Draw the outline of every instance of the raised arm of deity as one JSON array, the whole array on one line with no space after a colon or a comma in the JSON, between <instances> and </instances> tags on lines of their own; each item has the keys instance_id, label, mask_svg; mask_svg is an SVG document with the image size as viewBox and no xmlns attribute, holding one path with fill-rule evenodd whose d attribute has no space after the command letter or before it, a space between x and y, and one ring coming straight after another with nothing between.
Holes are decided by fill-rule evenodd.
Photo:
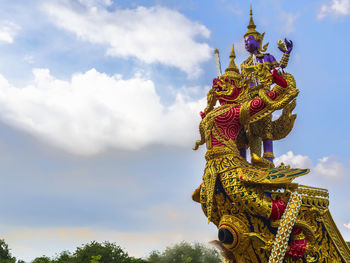
<instances>
[{"instance_id":1,"label":"raised arm of deity","mask_svg":"<svg viewBox=\"0 0 350 263\"><path fill-rule=\"evenodd\" d=\"M266 51L268 44L262 45L265 33L261 34L256 30L256 26L254 23L251 8L250 13L250 19L247 31L244 36L245 46L250 55L241 65L241 71L244 76L252 76L252 72L261 71L258 69L266 69L269 71L275 68L282 73L284 68L287 66L290 52L292 51L293 45L292 41L285 40L285 42L279 42L279 48L284 54L284 55L280 63L277 62L274 56L268 53L263 53ZM273 144L272 115L267 115L260 122L251 126L246 130L240 132L246 136L240 136L238 139L237 144L240 148L240 153L244 158L246 155L246 148L249 147L251 152L252 162L254 165L262 167L273 167L273 161L274 157L273 152ZM250 92L252 98L257 96L257 88L256 88L263 77L259 76L264 72L259 72L253 76L252 81L250 84L251 88ZM264 152L261 158L261 145L263 141L263 150ZM264 126L264 130L260 128ZM247 141L247 144L243 143Z\"/></svg>"}]
</instances>

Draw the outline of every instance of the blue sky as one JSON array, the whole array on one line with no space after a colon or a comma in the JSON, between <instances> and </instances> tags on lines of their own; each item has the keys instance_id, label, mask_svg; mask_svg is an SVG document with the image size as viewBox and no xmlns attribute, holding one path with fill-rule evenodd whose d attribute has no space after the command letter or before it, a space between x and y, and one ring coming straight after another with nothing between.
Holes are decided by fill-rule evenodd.
<instances>
[{"instance_id":1,"label":"blue sky","mask_svg":"<svg viewBox=\"0 0 350 263\"><path fill-rule=\"evenodd\" d=\"M217 237L215 227L207 222L199 206L190 199L191 193L199 185L204 167L204 148L196 152L191 150L194 140L198 138L199 111L205 106L205 96L216 73L213 50L219 48L224 69L226 67L232 43L236 46L237 64L241 63L248 55L243 46L243 38L249 19L249 1L218 0L214 1L167 1L55 0L9 1L0 2L0 167L2 187L0 193L0 234L9 244L14 255L27 261L44 254L50 256L64 250L72 251L75 247L92 240L117 242L133 256L146 257L149 252L183 240L207 242ZM298 117L293 131L289 137L274 144L276 161L288 163L295 167L309 167L313 171L297 182L330 189L330 209L339 228L346 240L350 240L350 197L348 191L350 180L350 145L348 108L350 93L347 45L350 41L348 30L350 23L350 0L288 1L252 1L255 22L259 32L266 32L265 41L270 43L268 51L279 60L282 54L277 48L277 39L286 37L293 40L294 47L287 70L295 76L300 93L296 110Z\"/></svg>"}]
</instances>

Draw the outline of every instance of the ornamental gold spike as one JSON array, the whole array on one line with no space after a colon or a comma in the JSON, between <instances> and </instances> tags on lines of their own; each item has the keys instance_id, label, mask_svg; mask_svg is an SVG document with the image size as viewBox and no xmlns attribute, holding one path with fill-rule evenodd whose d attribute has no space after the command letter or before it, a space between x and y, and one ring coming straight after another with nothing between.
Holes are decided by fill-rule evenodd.
<instances>
[{"instance_id":1,"label":"ornamental gold spike","mask_svg":"<svg viewBox=\"0 0 350 263\"><path fill-rule=\"evenodd\" d=\"M239 70L235 62L236 55L235 54L234 48L234 44L232 44L232 50L230 56L230 61L228 66L225 71L225 75L236 78L239 77Z\"/></svg>"},{"instance_id":2,"label":"ornamental gold spike","mask_svg":"<svg viewBox=\"0 0 350 263\"><path fill-rule=\"evenodd\" d=\"M250 5L250 20L248 25L247 28L251 30L255 30L256 26L253 20L252 5Z\"/></svg>"},{"instance_id":3,"label":"ornamental gold spike","mask_svg":"<svg viewBox=\"0 0 350 263\"><path fill-rule=\"evenodd\" d=\"M258 31L254 30L256 29L256 26L253 19L252 4L250 7L250 20L248 26L247 25L248 31L245 33L244 38L250 35L256 36L260 36L261 35Z\"/></svg>"}]
</instances>

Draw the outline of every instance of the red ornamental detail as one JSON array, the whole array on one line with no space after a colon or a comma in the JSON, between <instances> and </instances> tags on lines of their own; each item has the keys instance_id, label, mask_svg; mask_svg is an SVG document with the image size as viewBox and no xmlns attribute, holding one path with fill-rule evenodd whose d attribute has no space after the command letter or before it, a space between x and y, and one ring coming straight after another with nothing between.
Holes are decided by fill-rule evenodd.
<instances>
[{"instance_id":1,"label":"red ornamental detail","mask_svg":"<svg viewBox=\"0 0 350 263\"><path fill-rule=\"evenodd\" d=\"M257 98L253 100L250 105L250 114L251 116L257 113L263 109L264 109L266 105L265 104L262 100L261 98Z\"/></svg>"},{"instance_id":2,"label":"red ornamental detail","mask_svg":"<svg viewBox=\"0 0 350 263\"><path fill-rule=\"evenodd\" d=\"M221 131L216 131L220 134L220 132L227 138L229 138L235 141L237 137L239 132L242 128L242 126L239 121L240 107L241 106L236 106L238 107L233 108L229 111L215 118L215 119L217 126L220 130ZM212 144L213 146L224 145L220 142L219 142L212 134Z\"/></svg>"}]
</instances>

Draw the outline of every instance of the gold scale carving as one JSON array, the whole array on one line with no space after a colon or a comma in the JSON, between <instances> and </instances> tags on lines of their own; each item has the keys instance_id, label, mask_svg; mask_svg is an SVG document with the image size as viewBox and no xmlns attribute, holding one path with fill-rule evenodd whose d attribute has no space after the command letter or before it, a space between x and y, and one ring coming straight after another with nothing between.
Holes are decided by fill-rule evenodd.
<instances>
[{"instance_id":1,"label":"gold scale carving","mask_svg":"<svg viewBox=\"0 0 350 263\"><path fill-rule=\"evenodd\" d=\"M273 198L282 199L286 201L290 198L292 192L297 192L302 199L300 210L296 218L295 226L301 228L308 241L307 249L305 256L307 262L323 262L323 260L329 260L325 262L350 262L350 250L343 239L332 218L328 209L328 191L325 189L310 187L293 183L286 185L274 186L268 185L263 189L271 192ZM256 217L252 217L248 220L243 214L244 206L239 209L235 206L222 194L215 195L215 200L217 207L216 219L219 220L216 225L220 228L221 224L231 223L237 233L238 244L233 249L228 245L220 248L224 250L225 262L230 263L251 262L249 263L267 262L269 261L275 237L269 230L267 226L262 224L261 220ZM302 263L303 259L295 259L288 257L284 257L283 262L288 263ZM280 224L281 220L272 223L272 227L276 227ZM254 233L247 228L249 224L253 226ZM281 188L286 190L283 192L278 191ZM270 261L273 262L281 262L283 261Z\"/></svg>"}]
</instances>

